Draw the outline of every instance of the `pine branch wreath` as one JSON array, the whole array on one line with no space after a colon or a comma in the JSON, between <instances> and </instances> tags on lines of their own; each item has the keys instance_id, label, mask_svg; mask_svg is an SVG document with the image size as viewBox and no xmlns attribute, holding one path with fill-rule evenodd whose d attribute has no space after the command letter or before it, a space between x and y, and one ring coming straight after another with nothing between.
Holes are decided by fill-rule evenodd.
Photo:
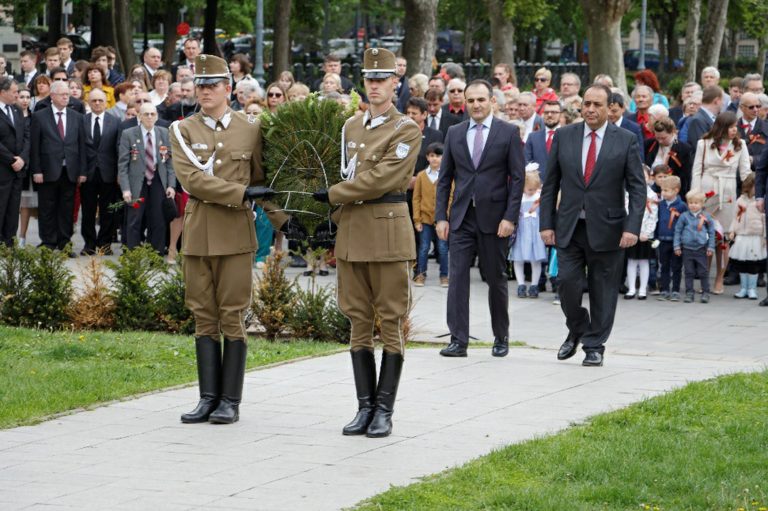
<instances>
[{"instance_id":1,"label":"pine branch wreath","mask_svg":"<svg viewBox=\"0 0 768 511\"><path fill-rule=\"evenodd\" d=\"M279 192L272 201L303 224L309 233L313 233L318 225L329 222L329 207L312 200L312 192L322 188L327 188L340 181L341 131L345 122L357 109L360 97L353 92L351 104L345 107L332 100L325 100L315 93L303 100L284 104L274 113L262 113L262 131L265 149L264 160L268 185Z\"/></svg>"}]
</instances>

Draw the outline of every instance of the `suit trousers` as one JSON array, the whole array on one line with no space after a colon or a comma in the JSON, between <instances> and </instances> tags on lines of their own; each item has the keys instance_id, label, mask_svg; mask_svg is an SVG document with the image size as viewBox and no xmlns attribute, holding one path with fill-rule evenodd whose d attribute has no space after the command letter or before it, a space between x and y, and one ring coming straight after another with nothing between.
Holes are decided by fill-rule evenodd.
<instances>
[{"instance_id":1,"label":"suit trousers","mask_svg":"<svg viewBox=\"0 0 768 511\"><path fill-rule=\"evenodd\" d=\"M51 249L63 249L69 243L73 233L74 204L76 184L70 181L65 166L62 170L60 178L54 182L44 182L38 186L39 231L42 245Z\"/></svg>"},{"instance_id":2,"label":"suit trousers","mask_svg":"<svg viewBox=\"0 0 768 511\"><path fill-rule=\"evenodd\" d=\"M116 183L104 183L97 168L94 178L81 185L80 190L82 209L81 233L84 239L86 251L94 251L98 248L104 249L110 247L115 228L114 215L109 206L119 200L117 192L118 189ZM96 220L97 210L99 219L99 230L97 236L96 229Z\"/></svg>"},{"instance_id":3,"label":"suit trousers","mask_svg":"<svg viewBox=\"0 0 768 511\"><path fill-rule=\"evenodd\" d=\"M567 247L557 249L558 265L558 282L561 307L566 317L566 324L570 332L581 339L584 351L598 351L602 353L613 326L624 262L624 249L596 253L589 245L585 220L578 220L571 241ZM588 312L582 305L585 270L587 275L590 307Z\"/></svg>"},{"instance_id":4,"label":"suit trousers","mask_svg":"<svg viewBox=\"0 0 768 511\"><path fill-rule=\"evenodd\" d=\"M22 187L22 178L17 175L6 181L0 181L0 243L4 244L8 246L12 246L13 240L17 233L19 221L19 216Z\"/></svg>"},{"instance_id":5,"label":"suit trousers","mask_svg":"<svg viewBox=\"0 0 768 511\"><path fill-rule=\"evenodd\" d=\"M185 255L183 259L183 271L186 288L184 301L195 317L195 337L208 336L218 340L222 334L228 340L245 340L247 336L244 320L246 312L251 305L252 285L252 270L253 252L221 256L197 256Z\"/></svg>"},{"instance_id":6,"label":"suit trousers","mask_svg":"<svg viewBox=\"0 0 768 511\"><path fill-rule=\"evenodd\" d=\"M449 284L447 302L447 322L451 336L451 342L467 347L469 339L469 303L470 267L476 253L479 257L479 264L483 269L489 289L488 296L492 329L495 338L501 339L509 336L508 289L507 277L505 273L509 239L497 237L496 233L488 234L482 233L477 224L475 208L470 205L460 226L449 233Z\"/></svg>"},{"instance_id":7,"label":"suit trousers","mask_svg":"<svg viewBox=\"0 0 768 511\"><path fill-rule=\"evenodd\" d=\"M382 262L351 262L337 259L337 302L340 309L351 322L350 348L354 351L363 348L374 350L373 341L376 317L380 323L380 337L387 352L404 354L405 343L404 334L404 323L407 319L410 306L410 261Z\"/></svg>"},{"instance_id":8,"label":"suit trousers","mask_svg":"<svg viewBox=\"0 0 768 511\"><path fill-rule=\"evenodd\" d=\"M141 244L141 236L145 225L147 229L146 239L159 254L163 254L165 249L167 225L162 210L162 203L165 197L165 191L159 179L156 175L149 186L144 179L140 195L145 200L135 208L130 205L125 205L126 225L126 244L129 249L134 248Z\"/></svg>"}]
</instances>

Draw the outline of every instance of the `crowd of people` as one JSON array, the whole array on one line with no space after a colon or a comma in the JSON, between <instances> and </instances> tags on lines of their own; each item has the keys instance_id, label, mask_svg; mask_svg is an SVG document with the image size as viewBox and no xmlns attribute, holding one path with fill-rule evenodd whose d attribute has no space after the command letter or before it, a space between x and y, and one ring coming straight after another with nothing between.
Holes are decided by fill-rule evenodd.
<instances>
[{"instance_id":1,"label":"crowd of people","mask_svg":"<svg viewBox=\"0 0 768 511\"><path fill-rule=\"evenodd\" d=\"M3 158L0 174L0 213L2 217L2 243L25 245L30 219L37 216L42 245L59 250L69 245L79 215L85 245L80 254L109 253L117 240L130 247L146 241L173 263L183 225L181 221L188 196L175 179L168 130L171 123L199 112L194 80L196 58L200 53L200 41L190 38L183 43L184 56L177 65L163 67L161 52L151 47L125 75L117 67L114 47L95 47L89 61L71 59L73 43L64 37L44 53L39 64L34 53L22 52L19 75L11 76L0 68L0 142ZM731 78L725 91L718 70L710 66L702 71L699 82L685 83L678 98L666 95L653 71L638 71L630 96L614 87L611 77L599 74L594 81L611 88L608 121L635 134L648 181L648 206L639 245L628 250L624 299L646 299L649 294L674 301L681 300L680 279L703 274L686 254L686 244L694 237L675 234L675 225L691 213L689 193L704 192L701 216L708 237L703 255L708 268L714 266L713 294L723 293L725 284L741 284L737 297L757 298L755 288L765 283L765 190L768 99L759 73ZM539 190L546 177L548 155L556 129L581 121L583 83L576 73L561 74L556 89L550 69L537 69L532 90L520 91L511 65L497 64L493 69L492 115L517 126L523 143L527 172L519 232L509 251L510 273L518 280L517 297L537 299L548 277L556 290L557 256L536 237ZM408 196L419 247L413 277L415 286L425 286L430 246L439 261L439 284L448 286L448 249L435 235L435 192L447 129L468 118L465 101L466 78L460 64L445 63L435 75L408 74L406 59L397 57L398 88L392 100L397 109L415 121L422 133L422 142ZM252 115L276 111L284 102L304 100L311 92L348 106L355 84L342 74L340 58L332 54L325 57L322 76L309 85L297 82L289 71L279 72L277 80L263 88L251 75L252 65L245 54L230 57L231 108ZM283 234L260 230L260 245L281 247ZM307 266L294 244L291 265ZM686 301L693 288L685 286ZM368 105L360 103L361 115Z\"/></svg>"}]
</instances>

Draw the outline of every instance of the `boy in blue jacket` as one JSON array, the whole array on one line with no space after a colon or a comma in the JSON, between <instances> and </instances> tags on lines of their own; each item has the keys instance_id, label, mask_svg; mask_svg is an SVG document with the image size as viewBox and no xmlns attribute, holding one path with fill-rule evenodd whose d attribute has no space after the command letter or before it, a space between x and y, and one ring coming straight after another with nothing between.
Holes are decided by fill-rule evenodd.
<instances>
[{"instance_id":1,"label":"boy in blue jacket","mask_svg":"<svg viewBox=\"0 0 768 511\"><path fill-rule=\"evenodd\" d=\"M682 258L674 252L674 242L675 228L681 215L688 210L687 205L680 197L681 181L679 177L670 175L660 181L661 199L658 208L658 220L656 230L655 239L659 241L658 254L660 273L659 283L661 292L657 300L680 301L680 286L682 274Z\"/></svg>"},{"instance_id":2,"label":"boy in blue jacket","mask_svg":"<svg viewBox=\"0 0 768 511\"><path fill-rule=\"evenodd\" d=\"M707 268L708 257L714 253L715 245L715 236L714 221L709 213L703 210L706 197L702 191L692 190L686 194L689 209L679 217L675 230L673 245L675 254L682 257L685 274L685 280L686 292L685 303L692 303L694 299L693 281L696 277L701 280L702 292L701 303L708 303L710 291Z\"/></svg>"}]
</instances>

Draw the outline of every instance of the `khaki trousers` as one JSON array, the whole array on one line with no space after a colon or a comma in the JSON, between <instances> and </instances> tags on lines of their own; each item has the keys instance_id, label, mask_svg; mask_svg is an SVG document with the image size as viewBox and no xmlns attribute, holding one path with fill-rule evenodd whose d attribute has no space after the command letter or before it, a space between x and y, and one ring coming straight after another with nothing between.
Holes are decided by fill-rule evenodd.
<instances>
[{"instance_id":1,"label":"khaki trousers","mask_svg":"<svg viewBox=\"0 0 768 511\"><path fill-rule=\"evenodd\" d=\"M340 309L351 320L351 331L350 346L353 351L362 348L373 349L374 322L377 315L380 319L381 327L381 339L387 352L404 354L405 342L403 335L403 323L407 317L410 304L410 282L409 273L410 263L406 261L390 262L350 262L337 259L337 299Z\"/></svg>"},{"instance_id":2,"label":"khaki trousers","mask_svg":"<svg viewBox=\"0 0 768 511\"><path fill-rule=\"evenodd\" d=\"M195 336L210 336L217 340L221 335L230 340L246 340L246 333L244 320L245 312L251 304L252 286L252 269L253 253L220 256L183 256L183 268L186 287L185 302L194 315L196 324L195 329Z\"/></svg>"}]
</instances>

